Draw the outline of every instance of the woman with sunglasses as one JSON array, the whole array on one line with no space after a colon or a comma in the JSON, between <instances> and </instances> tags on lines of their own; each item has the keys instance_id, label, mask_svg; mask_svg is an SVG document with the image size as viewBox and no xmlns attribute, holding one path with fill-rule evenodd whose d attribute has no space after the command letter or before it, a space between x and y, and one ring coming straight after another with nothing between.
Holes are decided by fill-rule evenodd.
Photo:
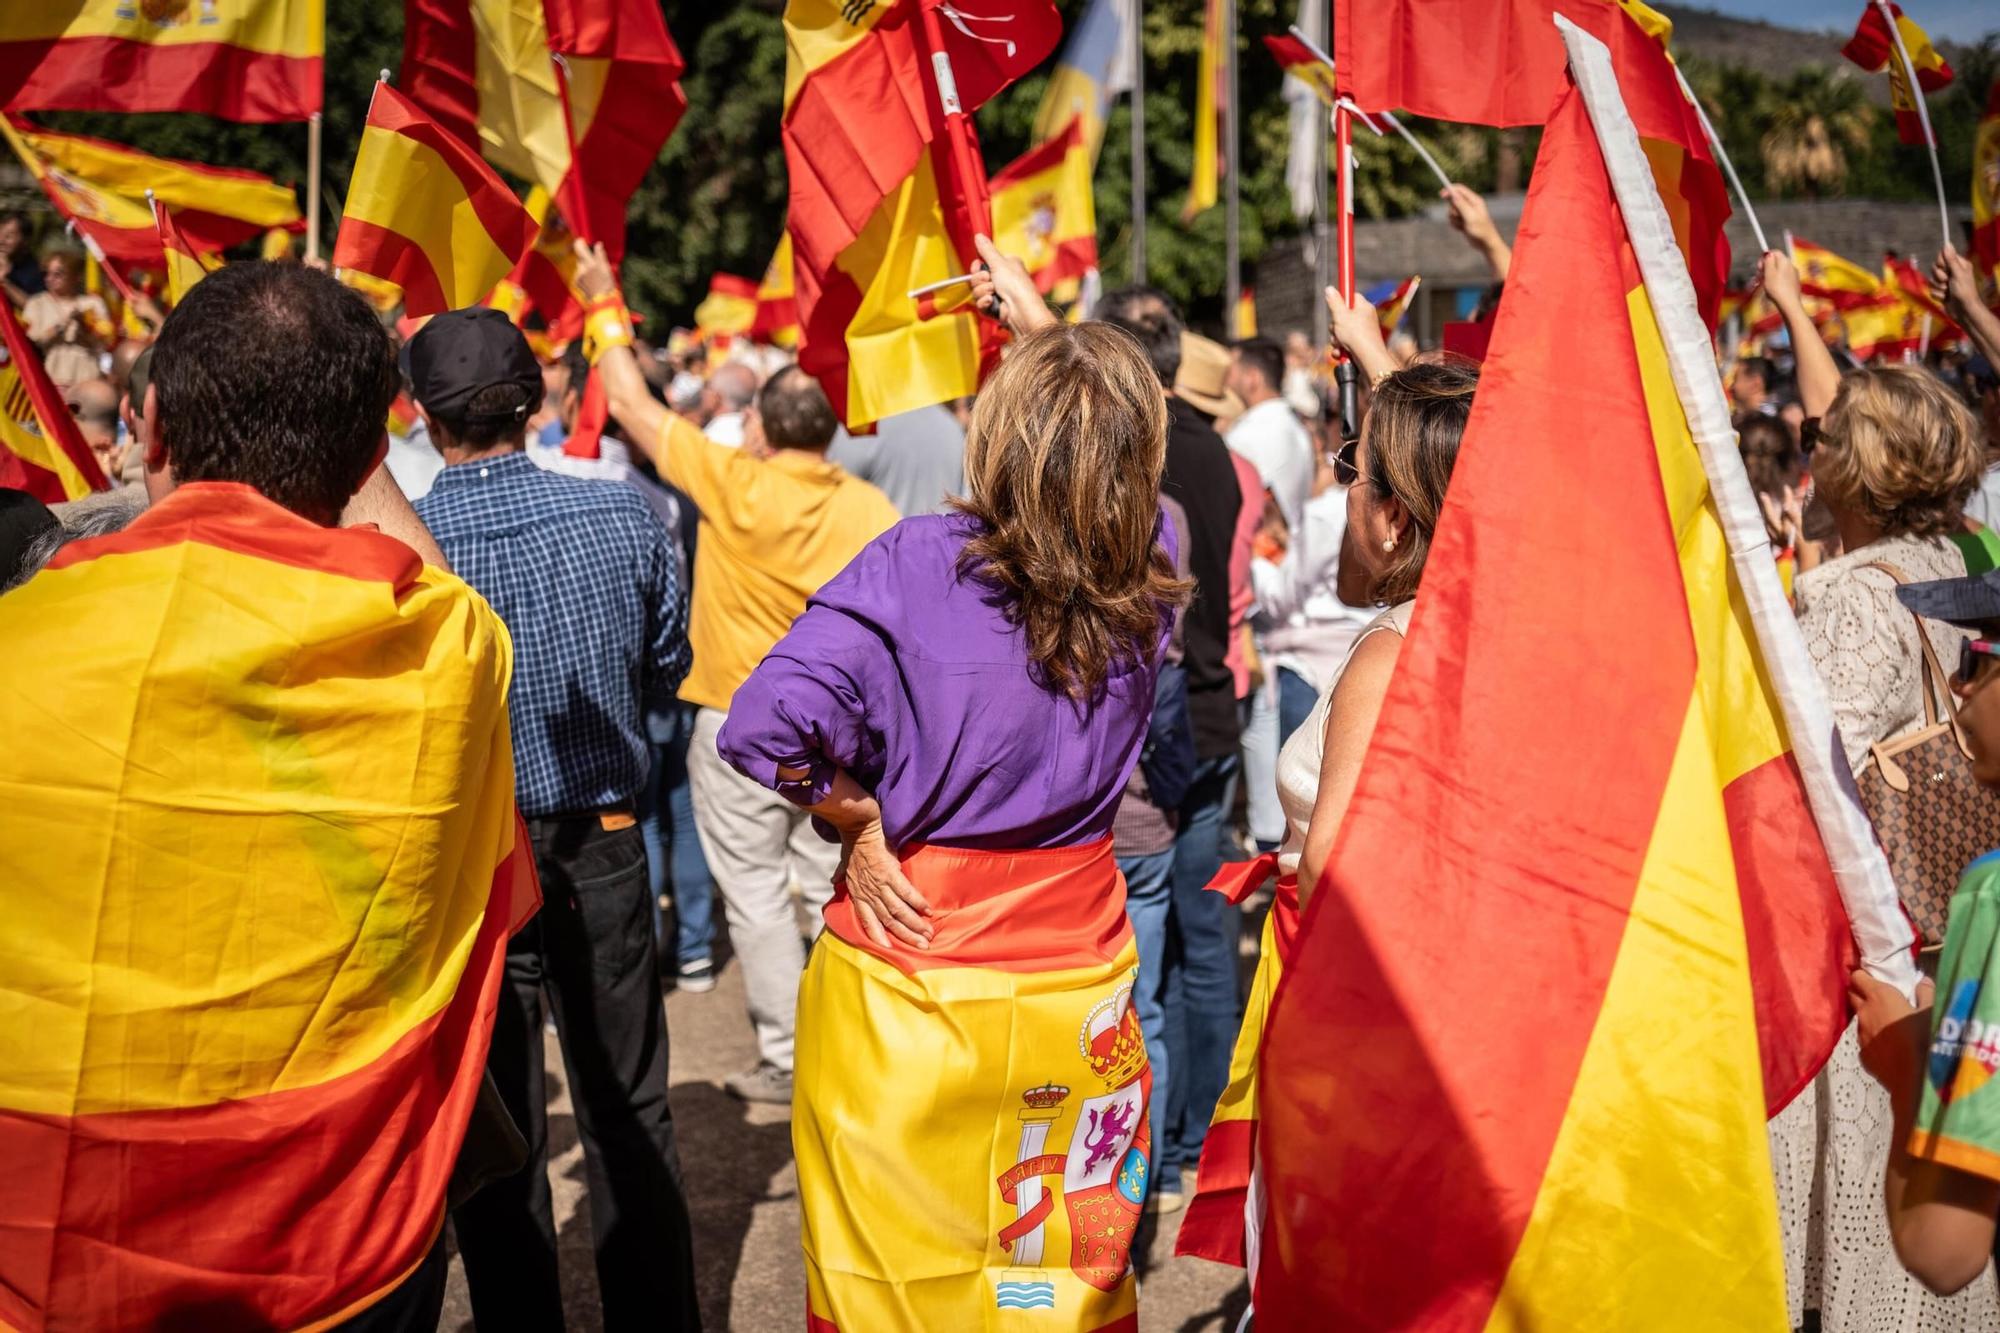
<instances>
[{"instance_id":1,"label":"woman with sunglasses","mask_svg":"<svg viewBox=\"0 0 2000 1333\"><path fill-rule=\"evenodd\" d=\"M1797 271L1783 254L1766 253L1759 271L1767 294L1786 320L1798 360L1797 383L1807 415L1812 480L1837 529L1842 554L1796 576L1795 602L1805 642L1826 688L1842 747L1855 774L1873 762L1871 748L1924 726L1924 680L1918 622L1898 600L1898 584L1965 577L1965 558L1952 540L1985 465L1981 433L1969 410L1939 379L1918 367L1884 366L1841 374L1804 307ZM2000 1306L1991 1279L1952 1298L1936 1297L1905 1272L1895 1256L1878 1186L1891 1145L1888 1095L1863 1073L1854 1032L1848 1031L1819 1075L1770 1125L1790 1285L1829 1327L1898 1330L2000 1328ZM1922 628L1941 662L1957 661L1966 631L1928 618Z\"/></svg>"},{"instance_id":2,"label":"woman with sunglasses","mask_svg":"<svg viewBox=\"0 0 2000 1333\"><path fill-rule=\"evenodd\" d=\"M2000 1060L2000 852L1991 853L1968 866L1953 897L1936 986L1921 985L1917 1010L1900 992L1862 972L1855 973L1849 991L1856 1011L1863 1063L1885 1090L1893 1110L1890 1153L1884 1179L1888 1222L1896 1252L1908 1270L1934 1292L1957 1292L1979 1279L1995 1249L1996 1215L2000 1215L2000 1082L1993 1077ZM2000 581L2000 572L1903 588L1900 597L1911 610L1975 631L1979 637L1964 640L1952 684L1975 778L1986 787L2000 789ZM1941 1013L1933 1014L1932 994L1946 996Z\"/></svg>"}]
</instances>

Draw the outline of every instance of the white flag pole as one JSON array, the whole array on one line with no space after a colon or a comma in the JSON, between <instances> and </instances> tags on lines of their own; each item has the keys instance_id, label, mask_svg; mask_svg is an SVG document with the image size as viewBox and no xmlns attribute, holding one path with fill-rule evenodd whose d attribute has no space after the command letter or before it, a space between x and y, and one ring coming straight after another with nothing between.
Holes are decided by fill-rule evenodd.
<instances>
[{"instance_id":1,"label":"white flag pole","mask_svg":"<svg viewBox=\"0 0 2000 1333\"><path fill-rule=\"evenodd\" d=\"M1677 80L1685 97L1694 110L1711 150L1726 174L1756 240L1760 256L1770 248L1760 222L1734 166L1701 103L1694 93L1677 64L1675 70Z\"/></svg>"},{"instance_id":2,"label":"white flag pole","mask_svg":"<svg viewBox=\"0 0 2000 1333\"><path fill-rule=\"evenodd\" d=\"M1895 49L1907 79L1911 98L1915 104L1932 168L1940 213L1941 232L1944 248L1951 248L1953 244L1950 225L1949 210L1938 157L1935 135L1928 116L1926 96L1918 80L1917 72L1904 44L1896 16L1887 0L1873 0L1889 29Z\"/></svg>"}]
</instances>

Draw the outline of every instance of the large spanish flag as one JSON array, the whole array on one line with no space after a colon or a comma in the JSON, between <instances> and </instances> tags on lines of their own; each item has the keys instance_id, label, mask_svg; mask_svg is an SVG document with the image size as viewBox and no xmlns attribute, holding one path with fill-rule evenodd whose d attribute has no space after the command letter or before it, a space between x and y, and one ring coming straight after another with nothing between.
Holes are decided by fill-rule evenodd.
<instances>
[{"instance_id":1,"label":"large spanish flag","mask_svg":"<svg viewBox=\"0 0 2000 1333\"><path fill-rule=\"evenodd\" d=\"M12 121L22 140L52 170L128 199L143 201L148 193L175 210L175 219L194 241L206 249L220 251L271 229L304 230L304 219L294 190L258 173L154 156L113 141L45 129L17 118Z\"/></svg>"},{"instance_id":2,"label":"large spanish flag","mask_svg":"<svg viewBox=\"0 0 2000 1333\"><path fill-rule=\"evenodd\" d=\"M1364 1329L1782 1329L1785 1281L1765 1120L1814 1074L1844 1027L1850 921L1869 964L1912 986L1911 935L1860 810L1841 790L1832 717L1771 562L1676 231L1603 43L1565 24L1575 82L1546 127L1501 309L1411 625L1336 846L1275 1000L1261 1063L1258 1159L1268 1201L1254 1293L1261 1327ZM1588 568L1593 614L1577 615L1573 590ZM1592 421L1590 448L1571 447L1569 422Z\"/></svg>"},{"instance_id":3,"label":"large spanish flag","mask_svg":"<svg viewBox=\"0 0 2000 1333\"><path fill-rule=\"evenodd\" d=\"M0 859L11 900L0 933L0 1324L20 1330L321 1328L366 1307L411 1273L442 1227L447 1184L481 1079L510 932L538 906L532 855L515 814L506 696L513 655L505 626L469 587L373 530L320 528L233 482L185 485L118 535L68 545L44 572L0 601L0 724L13 739L0 756L8 828Z\"/></svg>"},{"instance_id":4,"label":"large spanish flag","mask_svg":"<svg viewBox=\"0 0 2000 1333\"><path fill-rule=\"evenodd\" d=\"M439 127L399 91L384 82L377 85L360 145L332 258L334 267L361 271L402 287L406 314L420 316L479 304L513 269L538 234L535 221L496 174L469 149Z\"/></svg>"},{"instance_id":5,"label":"large spanish flag","mask_svg":"<svg viewBox=\"0 0 2000 1333\"><path fill-rule=\"evenodd\" d=\"M1921 145L1928 142L1917 101L1923 94L1942 90L1952 82L1955 74L1923 29L1894 3L1887 4L1887 16L1876 0L1865 0L1863 12L1849 41L1842 47L1842 55L1861 68L1874 73L1887 68L1899 137L1904 144ZM1919 91L1912 91L1903 58L1906 53L1916 73ZM1892 16L1896 27L1893 34L1888 21Z\"/></svg>"},{"instance_id":6,"label":"large spanish flag","mask_svg":"<svg viewBox=\"0 0 2000 1333\"><path fill-rule=\"evenodd\" d=\"M113 263L157 267L161 262L158 237L150 209L142 198L131 198L56 167L29 143L14 117L0 115L0 133L57 211L85 242Z\"/></svg>"},{"instance_id":7,"label":"large spanish flag","mask_svg":"<svg viewBox=\"0 0 2000 1333\"><path fill-rule=\"evenodd\" d=\"M9 302L0 299L0 487L23 490L50 504L75 499L110 485L57 390L48 377L38 354Z\"/></svg>"},{"instance_id":8,"label":"large spanish flag","mask_svg":"<svg viewBox=\"0 0 2000 1333\"><path fill-rule=\"evenodd\" d=\"M991 200L994 242L1003 253L1020 258L1034 277L1038 290L1046 293L1065 280L1076 279L1097 266L1098 256L1090 155L1083 121L1079 116L1058 136L1032 149L991 178Z\"/></svg>"},{"instance_id":9,"label":"large spanish flag","mask_svg":"<svg viewBox=\"0 0 2000 1333\"><path fill-rule=\"evenodd\" d=\"M242 122L304 120L321 109L325 0L11 0L0 8L0 108L23 110L94 110L120 112L194 112Z\"/></svg>"},{"instance_id":10,"label":"large spanish flag","mask_svg":"<svg viewBox=\"0 0 2000 1333\"><path fill-rule=\"evenodd\" d=\"M1551 21L1558 11L1609 45L1632 121L1637 125L1697 290L1703 316L1713 329L1730 266L1723 226L1730 212L1726 187L1695 112L1682 90L1659 35L1641 15L1613 0L1335 0L1335 53L1341 87L1365 111L1404 110L1441 119L1504 127L1542 125L1564 89L1564 52Z\"/></svg>"},{"instance_id":11,"label":"large spanish flag","mask_svg":"<svg viewBox=\"0 0 2000 1333\"><path fill-rule=\"evenodd\" d=\"M605 244L615 260L623 253L626 205L687 106L677 80L684 66L655 0L521 0L513 4L479 0L405 0L404 58L398 85L448 132L496 165L549 191L573 233Z\"/></svg>"},{"instance_id":12,"label":"large spanish flag","mask_svg":"<svg viewBox=\"0 0 2000 1333\"><path fill-rule=\"evenodd\" d=\"M788 59L782 130L790 173L789 229L794 243L796 295L804 332L799 363L818 378L849 427L972 393L999 340L961 300L953 313L937 313L910 292L970 271L974 233L992 231L987 183L970 117L982 103L1047 56L1060 34L1060 21L1048 0L903 0L864 6L841 0L790 0L785 13Z\"/></svg>"}]
</instances>

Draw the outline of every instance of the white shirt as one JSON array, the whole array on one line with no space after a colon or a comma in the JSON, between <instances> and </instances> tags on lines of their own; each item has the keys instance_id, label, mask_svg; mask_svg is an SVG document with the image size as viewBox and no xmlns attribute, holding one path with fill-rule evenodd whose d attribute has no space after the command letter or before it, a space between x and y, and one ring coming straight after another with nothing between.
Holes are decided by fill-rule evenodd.
<instances>
[{"instance_id":1,"label":"white shirt","mask_svg":"<svg viewBox=\"0 0 2000 1333\"><path fill-rule=\"evenodd\" d=\"M719 414L710 420L702 433L713 442L732 447L739 447L743 444L745 429L745 412L734 411Z\"/></svg>"},{"instance_id":2,"label":"white shirt","mask_svg":"<svg viewBox=\"0 0 2000 1333\"><path fill-rule=\"evenodd\" d=\"M389 434L385 462L391 476L407 499L413 502L427 494L444 465L443 459L431 442L425 422L419 417L406 435Z\"/></svg>"},{"instance_id":3,"label":"white shirt","mask_svg":"<svg viewBox=\"0 0 2000 1333\"><path fill-rule=\"evenodd\" d=\"M1294 536L1301 531L1305 506L1311 494L1314 470L1312 441L1290 406L1281 398L1270 398L1248 409L1224 437L1228 447L1251 463L1275 499Z\"/></svg>"},{"instance_id":4,"label":"white shirt","mask_svg":"<svg viewBox=\"0 0 2000 1333\"><path fill-rule=\"evenodd\" d=\"M1334 486L1307 502L1303 527L1294 531L1286 555L1280 564L1255 558L1251 567L1251 581L1261 625L1260 644L1273 667L1288 667L1316 688L1325 690L1358 634L1376 617L1376 610L1352 607L1340 601L1336 589L1340 552L1346 529L1346 489Z\"/></svg>"}]
</instances>

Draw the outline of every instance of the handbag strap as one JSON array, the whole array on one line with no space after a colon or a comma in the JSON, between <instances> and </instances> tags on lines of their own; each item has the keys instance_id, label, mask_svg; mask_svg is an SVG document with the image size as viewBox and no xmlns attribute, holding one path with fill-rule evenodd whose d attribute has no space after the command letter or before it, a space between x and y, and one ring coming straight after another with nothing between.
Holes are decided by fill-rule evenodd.
<instances>
[{"instance_id":1,"label":"handbag strap","mask_svg":"<svg viewBox=\"0 0 2000 1333\"><path fill-rule=\"evenodd\" d=\"M1958 730L1957 712L1949 687L1949 679L1937 658L1922 617L1913 611L1909 611L1915 624L1922 657L1923 680L1921 684L1926 724L1934 727L1940 720L1936 699L1943 699L1944 719L1951 721L1955 734ZM1864 566L1887 573L1900 587L1911 581L1898 567L1887 562L1877 561Z\"/></svg>"}]
</instances>

